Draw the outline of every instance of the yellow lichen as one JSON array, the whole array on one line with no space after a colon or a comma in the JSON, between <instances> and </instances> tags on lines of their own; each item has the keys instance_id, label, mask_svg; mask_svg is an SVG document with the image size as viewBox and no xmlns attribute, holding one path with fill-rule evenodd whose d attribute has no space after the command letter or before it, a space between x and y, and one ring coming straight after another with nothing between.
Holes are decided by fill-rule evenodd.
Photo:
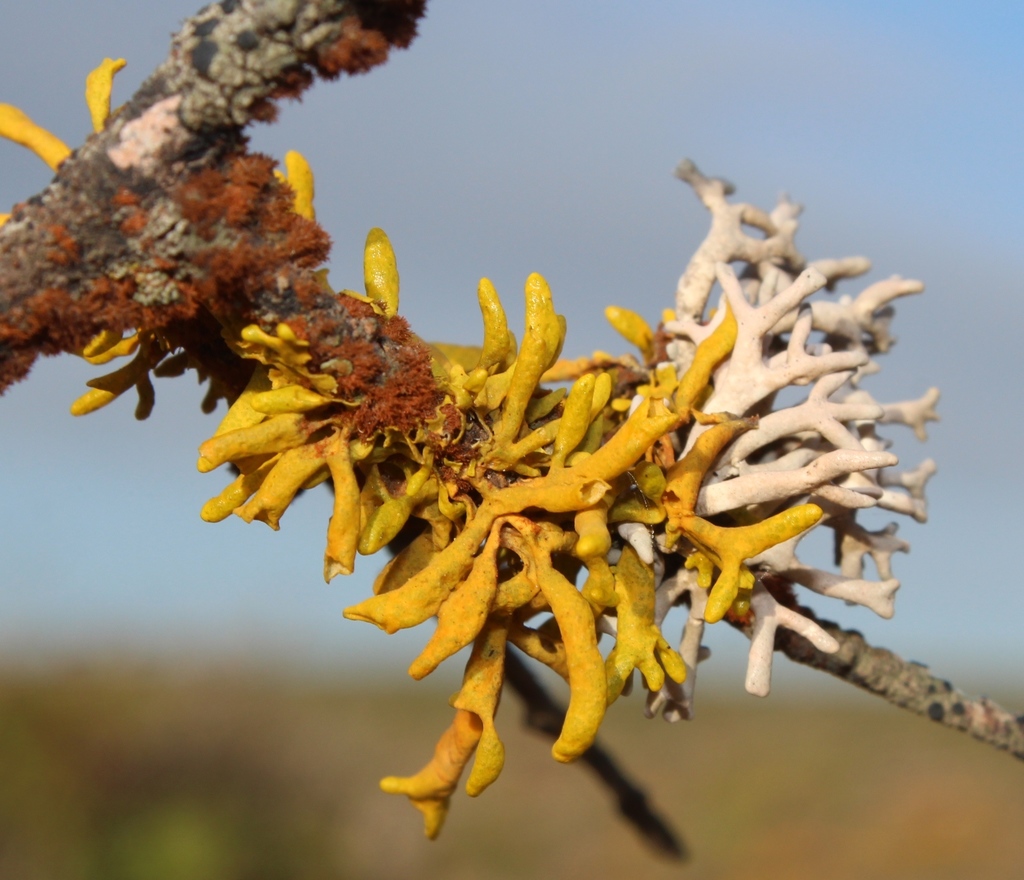
<instances>
[{"instance_id":1,"label":"yellow lichen","mask_svg":"<svg viewBox=\"0 0 1024 880\"><path fill-rule=\"evenodd\" d=\"M686 671L684 662L677 652L668 645L655 622L655 577L652 567L641 561L632 546L626 545L614 570L615 589L619 600L616 606L616 642L606 662L607 674L607 697L609 704L618 698L634 669L640 670L650 691L658 691L664 685L666 672L673 681L680 683L685 679Z\"/></svg>"},{"instance_id":2,"label":"yellow lichen","mask_svg":"<svg viewBox=\"0 0 1024 880\"><path fill-rule=\"evenodd\" d=\"M655 333L639 314L613 305L605 311L610 322L641 354L616 358L602 352L574 360L560 360L567 329L544 278L532 273L525 282L525 327L519 345L493 283L482 278L476 291L484 329L481 346L435 345L433 370L442 402L427 423L408 433L387 426L370 435L356 433L355 409L362 401L341 396L338 380L313 362L309 344L286 322L263 326L222 315L224 337L234 354L252 364L251 377L210 438L199 446L198 469L204 473L229 464L238 474L201 508L202 518L215 523L233 515L277 529L296 495L330 479L335 494L324 554L324 580L353 572L357 556L400 547L374 581L373 595L346 608L345 617L372 623L390 634L437 618L437 627L408 671L420 680L461 649L472 645L452 725L442 736L428 765L411 778L387 777L383 790L406 795L423 813L428 837L438 834L463 768L477 755L466 789L475 797L499 777L505 751L494 724L503 686L507 642L560 675L569 685L568 711L551 755L561 763L576 760L592 745L607 709L638 669L649 691L684 679L687 667L656 624L655 525L660 548L677 550L708 594L704 616L710 622L748 610L754 579L746 561L811 527L823 514L814 504L733 510L709 520L696 515L701 489L724 448L756 421L700 411L711 395L714 374L736 345L738 324L728 305L684 372L673 363L656 364ZM132 329L100 332L80 353L93 365L132 357L126 365L89 383L91 390L72 405L75 415L94 411L133 386L140 392L139 416L147 414L154 397L150 378L166 361L182 371L189 361L161 332ZM366 303L384 320L398 313L400 282L394 250L383 229L369 231L363 253L363 292L337 291ZM0 104L0 135L25 144L55 168L71 151L15 108ZM315 219L313 171L301 153L288 152L278 177L293 189L295 213ZM124 61L106 59L87 79L86 98L96 132L109 117L112 80ZM614 630L614 644L605 660L598 648L599 633ZM316 274L323 291L333 294L324 268ZM544 387L551 382L572 382L569 388Z\"/></svg>"},{"instance_id":3,"label":"yellow lichen","mask_svg":"<svg viewBox=\"0 0 1024 880\"><path fill-rule=\"evenodd\" d=\"M310 164L302 154L296 151L288 151L285 155L286 181L295 193L293 211L303 217L310 220L315 220L314 197L314 176Z\"/></svg>"},{"instance_id":4,"label":"yellow lichen","mask_svg":"<svg viewBox=\"0 0 1024 880\"><path fill-rule=\"evenodd\" d=\"M482 722L476 713L465 710L457 710L452 724L442 735L437 744L431 761L415 775L410 777L386 777L380 781L380 789L386 793L405 794L424 817L424 828L427 838L434 839L439 834L447 814L451 796L454 792L463 771L477 747L483 730Z\"/></svg>"},{"instance_id":5,"label":"yellow lichen","mask_svg":"<svg viewBox=\"0 0 1024 880\"><path fill-rule=\"evenodd\" d=\"M684 536L704 557L698 562L704 581L707 577L707 559L722 572L712 586L705 611L705 621L716 622L723 618L741 591L750 591L753 586L753 575L743 562L813 526L822 516L821 508L813 504L797 505L755 524L733 527L722 527L697 516L694 512L703 479L725 446L741 433L756 426L751 420L724 420L703 433L688 453L668 471L662 500L668 513L667 538L673 543Z\"/></svg>"},{"instance_id":6,"label":"yellow lichen","mask_svg":"<svg viewBox=\"0 0 1024 880\"><path fill-rule=\"evenodd\" d=\"M70 148L57 137L37 124L22 111L10 104L0 104L0 137L4 137L29 149L42 159L54 171L71 153Z\"/></svg>"},{"instance_id":7,"label":"yellow lichen","mask_svg":"<svg viewBox=\"0 0 1024 880\"><path fill-rule=\"evenodd\" d=\"M98 132L102 130L111 111L110 101L114 76L127 65L125 60L105 58L102 63L87 75L85 90L85 98L90 114L94 131Z\"/></svg>"},{"instance_id":8,"label":"yellow lichen","mask_svg":"<svg viewBox=\"0 0 1024 880\"><path fill-rule=\"evenodd\" d=\"M620 334L639 349L645 363L651 361L654 356L654 334L646 320L640 315L632 310L616 306L608 306L605 310L606 318Z\"/></svg>"}]
</instances>

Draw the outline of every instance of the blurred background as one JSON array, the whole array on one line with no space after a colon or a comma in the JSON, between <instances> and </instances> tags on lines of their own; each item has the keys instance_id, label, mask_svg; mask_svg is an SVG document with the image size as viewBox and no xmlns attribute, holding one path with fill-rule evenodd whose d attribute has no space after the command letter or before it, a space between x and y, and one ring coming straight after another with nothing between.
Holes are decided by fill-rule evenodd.
<instances>
[{"instance_id":1,"label":"blurred background","mask_svg":"<svg viewBox=\"0 0 1024 880\"><path fill-rule=\"evenodd\" d=\"M737 185L737 198L770 208L781 191L807 206L797 243L808 258L868 255L876 268L839 292L897 273L925 281L925 294L898 302L894 329L900 340L865 386L884 403L940 387L942 419L923 446L900 425L886 431L905 465L936 458L928 525L899 522L913 552L893 562L902 584L893 621L822 600L808 604L974 693L985 692L1024 709L1016 532L1024 477L1020 454L1022 155L1024 140L1024 9L1013 2L809 2L484 3L432 0L415 44L366 76L316 86L272 125L252 129L253 146L278 158L297 148L315 168L318 218L333 236L332 283L359 287L363 238L372 225L387 229L399 257L403 313L423 338L474 343L481 333L474 292L480 275L493 279L517 329L526 274L543 272L568 323L567 355L627 348L601 317L605 304L625 304L656 321L708 225L707 212L671 171L683 156ZM418 815L375 789L376 777L419 767L448 718L443 696L460 680L457 659L414 688L402 672L426 638L418 631L389 637L340 615L368 592L376 561L325 587L320 572L330 494L306 492L273 534L258 523L202 524L197 511L225 480L195 472L195 448L215 428L191 379L157 380L157 407L148 422L134 422L132 394L90 417L74 420L66 410L97 370L66 356L45 361L0 400L0 679L0 875L14 877L389 877L442 868L451 875L556 876L582 866L595 876L646 859L584 772L551 764L544 741L518 733L508 711L509 768L495 789L473 805L460 796L440 844L421 843ZM837 858L855 876L980 876L1002 876L1020 855L1006 837L1024 810L1010 759L853 693L849 687L777 662L772 697L764 702L743 694L744 639L712 626L695 724L644 723L636 696L615 707L609 737L683 828L695 853L692 876L740 877L756 857L760 874L797 877ZM126 99L165 56L171 34L196 1L40 0L5 8L0 36L0 101L15 104L73 146L89 133L83 78L105 55L129 60L115 84L114 104ZM0 142L0 207L45 187L49 169L18 146Z\"/></svg>"}]
</instances>

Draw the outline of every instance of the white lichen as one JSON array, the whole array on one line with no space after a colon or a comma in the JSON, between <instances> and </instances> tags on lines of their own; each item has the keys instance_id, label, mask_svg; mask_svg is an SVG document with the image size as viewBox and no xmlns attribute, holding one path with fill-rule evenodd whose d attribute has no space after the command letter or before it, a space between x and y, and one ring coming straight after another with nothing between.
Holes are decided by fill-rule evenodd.
<instances>
[{"instance_id":1,"label":"white lichen","mask_svg":"<svg viewBox=\"0 0 1024 880\"><path fill-rule=\"evenodd\" d=\"M772 212L727 201L732 189L726 182L706 177L688 160L676 170L711 213L711 229L678 281L674 320L664 322L668 353L680 376L692 364L695 350L722 322L729 307L738 327L731 355L715 369L712 394L700 404L703 412L758 418L757 428L737 436L705 476L694 513L702 517L726 516L741 522L747 510L761 518L810 500L824 512L816 526L759 554L746 563L756 580L750 593L746 630L752 634L745 689L761 697L769 692L776 628L783 626L806 638L819 650L832 653L839 646L828 633L793 607L785 594L773 595L772 584L799 585L820 595L864 606L884 618L892 617L899 581L892 574L891 554L910 549L896 534L896 522L872 532L856 522L856 510L877 507L924 522L928 514L924 486L937 469L931 458L909 471L899 471L890 441L876 433L879 425L904 424L924 441L926 422L936 420L937 389L931 388L918 400L881 405L859 384L879 369L875 356L887 352L896 341L890 331L895 299L922 292L922 282L897 276L865 286L858 295L809 299L871 269L865 257L806 262L794 244L801 207L783 197ZM693 718L697 663L709 653L702 647L708 584L698 584L698 571L684 568L659 584L656 620L661 626L671 605L689 605L679 649L689 674L681 685L670 681L648 696L645 712L672 720ZM838 571L826 571L800 561L796 547L815 527L834 531ZM783 388L811 385L805 398L787 407L776 404ZM684 454L708 427L697 425L677 445ZM872 558L878 580L865 576L864 557ZM713 314L704 315L717 285L721 291ZM658 535L654 544L663 552L665 539Z\"/></svg>"}]
</instances>

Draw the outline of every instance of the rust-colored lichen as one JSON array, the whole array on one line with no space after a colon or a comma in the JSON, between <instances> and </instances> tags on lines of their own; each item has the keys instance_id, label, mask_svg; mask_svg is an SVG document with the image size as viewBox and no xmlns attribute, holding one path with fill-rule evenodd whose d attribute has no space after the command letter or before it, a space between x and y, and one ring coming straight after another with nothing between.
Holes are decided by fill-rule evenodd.
<instances>
[{"instance_id":1,"label":"rust-colored lichen","mask_svg":"<svg viewBox=\"0 0 1024 880\"><path fill-rule=\"evenodd\" d=\"M285 71L279 79L270 94L270 99L278 100L282 98L297 99L312 84L313 76L306 68L297 66Z\"/></svg>"},{"instance_id":2,"label":"rust-colored lichen","mask_svg":"<svg viewBox=\"0 0 1024 880\"><path fill-rule=\"evenodd\" d=\"M148 221L145 212L140 210L135 210L130 212L126 218L119 225L119 231L126 237L133 237L139 235L146 226Z\"/></svg>"},{"instance_id":3,"label":"rust-colored lichen","mask_svg":"<svg viewBox=\"0 0 1024 880\"><path fill-rule=\"evenodd\" d=\"M334 78L343 72L352 74L365 72L386 60L390 44L380 32L365 29L357 16L351 16L342 23L342 35L335 43L319 52L316 61L317 70L327 78Z\"/></svg>"},{"instance_id":4,"label":"rust-colored lichen","mask_svg":"<svg viewBox=\"0 0 1024 880\"><path fill-rule=\"evenodd\" d=\"M174 196L195 235L211 245L195 255L190 283L204 303L225 325L254 324L270 332L283 321L299 339L309 343L309 371L328 373L337 383L337 397L362 404L354 419L354 430L365 437L387 426L407 431L431 416L440 400L427 349L411 332L403 318L381 316L372 306L353 298L327 292L311 271L326 259L330 239L316 223L295 213L291 192L273 177L273 161L260 155L239 154L227 159L222 170L206 168L182 185Z\"/></svg>"},{"instance_id":5,"label":"rust-colored lichen","mask_svg":"<svg viewBox=\"0 0 1024 880\"><path fill-rule=\"evenodd\" d=\"M374 386L363 405L355 413L355 428L361 435L368 436L388 425L402 431L410 431L430 417L441 400L441 393L431 371L429 352L421 342L395 349L388 364L391 380Z\"/></svg>"},{"instance_id":6,"label":"rust-colored lichen","mask_svg":"<svg viewBox=\"0 0 1024 880\"><path fill-rule=\"evenodd\" d=\"M46 253L46 257L49 261L62 266L67 266L78 262L80 258L80 248L65 226L57 224L52 224L46 227L51 236L53 245Z\"/></svg>"},{"instance_id":7,"label":"rust-colored lichen","mask_svg":"<svg viewBox=\"0 0 1024 880\"><path fill-rule=\"evenodd\" d=\"M139 205L141 200L139 196L126 187L121 186L111 198L111 203L116 207L131 207Z\"/></svg>"},{"instance_id":8,"label":"rust-colored lichen","mask_svg":"<svg viewBox=\"0 0 1024 880\"><path fill-rule=\"evenodd\" d=\"M408 46L416 35L417 20L424 14L426 0L402 0L402 2L380 3L356 3L357 13L342 21L341 35L334 43L318 52L315 63L318 73L332 79L342 73L354 74L363 73L386 60L390 46L401 48Z\"/></svg>"},{"instance_id":9,"label":"rust-colored lichen","mask_svg":"<svg viewBox=\"0 0 1024 880\"><path fill-rule=\"evenodd\" d=\"M195 232L210 242L223 227L238 230L249 228L253 231L286 232L299 218L292 212L289 194L276 181L273 175L274 161L268 157L257 154L236 153L225 161L222 167L204 169L184 182L174 195L183 217L191 223Z\"/></svg>"}]
</instances>

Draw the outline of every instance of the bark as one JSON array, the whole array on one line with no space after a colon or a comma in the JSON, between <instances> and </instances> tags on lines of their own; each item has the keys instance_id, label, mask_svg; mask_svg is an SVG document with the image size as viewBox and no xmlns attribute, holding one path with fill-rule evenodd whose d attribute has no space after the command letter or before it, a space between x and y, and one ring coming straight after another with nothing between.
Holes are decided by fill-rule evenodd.
<instances>
[{"instance_id":1,"label":"bark","mask_svg":"<svg viewBox=\"0 0 1024 880\"><path fill-rule=\"evenodd\" d=\"M230 333L252 322L270 332L282 321L310 344L311 369L335 373L350 397L366 403L359 429L369 431L382 424L407 429L431 413L436 402L427 352L399 318L383 319L368 305L327 292L312 273L326 258L330 239L318 225L293 213L290 190L274 178L272 160L246 152L243 129L250 121L272 119L278 99L298 96L315 78L361 73L384 61L391 47L405 47L412 39L426 0L267 0L247 3L226 0L205 7L175 36L168 58L106 126L63 162L48 189L18 206L0 233L0 391L26 375L37 355L79 351L99 330L162 329L213 374L230 373L217 322Z\"/></svg>"},{"instance_id":2,"label":"bark","mask_svg":"<svg viewBox=\"0 0 1024 880\"><path fill-rule=\"evenodd\" d=\"M811 610L796 603L790 587L779 579L765 579L765 583L778 601L819 625L839 642L839 651L826 655L793 631L781 628L776 631L775 648L791 660L825 672L878 696L899 707L926 717L939 724L966 732L973 737L998 749L1007 751L1019 759L1024 759L1024 716L1017 716L986 697L971 698L945 680L933 676L926 665L903 659L891 651L870 645L859 631L843 629L833 622L818 619ZM749 618L744 621L732 620L733 625L749 633Z\"/></svg>"}]
</instances>

